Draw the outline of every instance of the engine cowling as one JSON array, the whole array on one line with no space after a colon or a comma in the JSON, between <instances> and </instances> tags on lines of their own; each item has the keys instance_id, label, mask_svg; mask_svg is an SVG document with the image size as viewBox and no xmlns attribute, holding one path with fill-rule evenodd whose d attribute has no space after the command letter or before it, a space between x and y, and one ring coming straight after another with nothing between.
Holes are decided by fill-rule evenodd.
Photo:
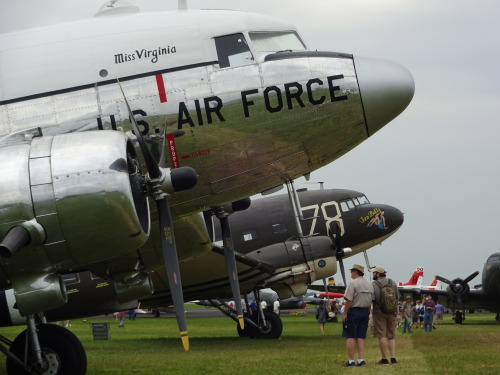
<instances>
[{"instance_id":1,"label":"engine cowling","mask_svg":"<svg viewBox=\"0 0 500 375\"><path fill-rule=\"evenodd\" d=\"M9 162L2 169L7 170L8 178L0 181L0 191L2 195L2 212L0 216L0 234L2 238L14 226L36 221L43 229L44 237L43 246L48 256L54 263L69 262L78 265L110 258L143 245L149 236L149 216L148 201L140 190L140 177L134 149L127 137L119 132L98 131L67 134L45 137L36 137L29 143L15 144L0 148L0 160Z\"/></svg>"},{"instance_id":2,"label":"engine cowling","mask_svg":"<svg viewBox=\"0 0 500 375\"><path fill-rule=\"evenodd\" d=\"M148 240L150 229L150 222L148 201L143 190L143 180L134 148L128 137L121 132L111 131L91 131L50 136L35 137L31 139L0 144L0 162L3 177L0 181L0 239L8 239L1 245L2 267L7 274L0 278L4 283L3 288L7 289L11 286L4 281L10 279L14 288L30 294L21 278L45 278L39 271L44 270L47 275L115 257L138 248ZM22 233L21 246L17 245L14 237L17 232ZM23 312L32 312L21 308Z\"/></svg>"},{"instance_id":3,"label":"engine cowling","mask_svg":"<svg viewBox=\"0 0 500 375\"><path fill-rule=\"evenodd\" d=\"M449 298L455 301L456 301L459 296L463 302L465 302L470 292L470 287L467 283L463 283L463 279L459 278L457 278L452 280L452 285L448 286L447 289L447 293Z\"/></svg>"},{"instance_id":4,"label":"engine cowling","mask_svg":"<svg viewBox=\"0 0 500 375\"><path fill-rule=\"evenodd\" d=\"M276 291L281 299L289 298L292 294L296 296L305 294L310 284L314 281L328 277L336 273L337 269L336 259L334 253L334 246L330 238L326 236L317 236L315 237L304 237L299 240L289 240L282 243L277 243L252 252L246 255L252 258L263 261L276 267L275 273L266 280L264 287L269 287Z\"/></svg>"}]
</instances>

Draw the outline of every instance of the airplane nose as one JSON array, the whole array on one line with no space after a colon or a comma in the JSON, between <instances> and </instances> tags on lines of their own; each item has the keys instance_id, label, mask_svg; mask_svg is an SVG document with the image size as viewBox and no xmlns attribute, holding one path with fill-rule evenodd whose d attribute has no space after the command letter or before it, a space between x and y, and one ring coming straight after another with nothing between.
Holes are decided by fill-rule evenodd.
<instances>
[{"instance_id":1,"label":"airplane nose","mask_svg":"<svg viewBox=\"0 0 500 375\"><path fill-rule=\"evenodd\" d=\"M388 205L379 205L380 209L385 212L386 225L392 232L392 230L396 230L400 227L401 227L404 221L404 215L398 208Z\"/></svg>"},{"instance_id":2,"label":"airplane nose","mask_svg":"<svg viewBox=\"0 0 500 375\"><path fill-rule=\"evenodd\" d=\"M399 115L410 103L414 95L415 85L412 75L405 67L391 61L355 56L354 63L369 136L376 132Z\"/></svg>"}]
</instances>

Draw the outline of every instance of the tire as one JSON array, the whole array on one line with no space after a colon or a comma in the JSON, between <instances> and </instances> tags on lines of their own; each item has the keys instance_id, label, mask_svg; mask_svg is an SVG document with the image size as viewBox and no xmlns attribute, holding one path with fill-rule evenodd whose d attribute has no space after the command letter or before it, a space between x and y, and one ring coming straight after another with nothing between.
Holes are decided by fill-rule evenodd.
<instances>
[{"instance_id":1,"label":"tire","mask_svg":"<svg viewBox=\"0 0 500 375\"><path fill-rule=\"evenodd\" d=\"M455 323L458 324L462 324L463 322L463 313L461 311L457 310L455 314Z\"/></svg>"},{"instance_id":2,"label":"tire","mask_svg":"<svg viewBox=\"0 0 500 375\"><path fill-rule=\"evenodd\" d=\"M264 339L278 339L282 333L283 327L281 319L278 315L273 312L269 311L265 311L264 314L267 324L264 328L260 330L260 337Z\"/></svg>"},{"instance_id":3,"label":"tire","mask_svg":"<svg viewBox=\"0 0 500 375\"><path fill-rule=\"evenodd\" d=\"M276 339L280 337L282 333L283 327L281 319L278 315L271 311L264 310L264 314L266 321L267 325L259 329L249 324L245 324L245 327L242 331L237 323L237 332L240 337L245 337L265 339ZM258 314L254 314L249 318L258 325L260 322L260 318Z\"/></svg>"},{"instance_id":4,"label":"tire","mask_svg":"<svg viewBox=\"0 0 500 375\"><path fill-rule=\"evenodd\" d=\"M39 342L43 353L44 361L48 368L43 374L62 374L85 375L87 367L87 361L84 349L77 337L70 331L60 326L51 324L44 324L37 326ZM10 351L23 361L26 342L26 329L22 333L17 336L10 347ZM18 374L30 374L20 367L13 361L7 358L6 364L7 370L7 374L11 375ZM33 363L33 353L31 347L28 348L28 364Z\"/></svg>"}]
</instances>

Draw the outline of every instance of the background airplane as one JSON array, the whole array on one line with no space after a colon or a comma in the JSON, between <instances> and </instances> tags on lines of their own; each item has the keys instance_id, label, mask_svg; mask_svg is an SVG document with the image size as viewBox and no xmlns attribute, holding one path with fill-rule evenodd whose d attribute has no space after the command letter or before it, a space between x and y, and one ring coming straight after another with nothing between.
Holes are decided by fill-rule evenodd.
<instances>
[{"instance_id":1,"label":"background airplane","mask_svg":"<svg viewBox=\"0 0 500 375\"><path fill-rule=\"evenodd\" d=\"M403 289L407 287L419 287L422 285L424 273L423 267L417 267L415 271L413 273L408 282L404 284L401 281L398 285L398 289Z\"/></svg>"},{"instance_id":2,"label":"background airplane","mask_svg":"<svg viewBox=\"0 0 500 375\"><path fill-rule=\"evenodd\" d=\"M413 290L416 294L432 295L434 300L438 299L444 305L452 309L456 309L455 314L455 322L461 325L465 309L485 309L489 311L497 313L496 320L500 322L500 252L496 252L489 256L484 266L482 274L482 283L476 287L472 288L468 284L479 274L479 270L473 273L464 279L458 278L450 280L440 276L436 276L436 279L448 285L447 290L429 289L424 288Z\"/></svg>"},{"instance_id":3,"label":"background airplane","mask_svg":"<svg viewBox=\"0 0 500 375\"><path fill-rule=\"evenodd\" d=\"M305 188L297 191L297 197L301 207L294 213L294 206L290 204L289 194L284 194L272 196L264 200L258 199L253 201L250 209L234 213L231 217L231 226L233 234L233 241L239 252L251 255L260 258L264 248L274 241L278 243L297 235L296 216L300 217L300 231L306 236L328 236L335 238L337 249L336 256L341 266L344 258L358 254L382 242L397 231L403 222L403 214L397 208L384 204L371 203L363 193L352 190L342 189L324 189L309 191ZM221 240L220 224L214 220L215 240ZM379 220L382 225L370 225L375 219ZM345 248L349 248L348 252L343 252ZM287 296L279 294L282 299ZM345 275L342 276L345 284Z\"/></svg>"},{"instance_id":4,"label":"background airplane","mask_svg":"<svg viewBox=\"0 0 500 375\"><path fill-rule=\"evenodd\" d=\"M201 211L216 210L224 221L224 206L298 178L332 162L368 138L401 113L411 101L414 91L414 79L405 68L388 61L337 53L308 50L293 25L268 17L245 12L186 10L184 1L179 11L144 13L127 3L111 2L102 7L94 18L0 35L0 154L4 179L0 182L0 256L0 289L12 291L19 316L26 317L29 335L23 333L13 341L7 364L9 374L31 366L60 368L64 373L85 374L86 360L83 348L71 333L46 325L36 326L39 314L65 304L68 299L62 274L86 271L115 282L120 303L151 295L154 289L166 291L175 306L182 306L185 294L198 292L208 266L222 278L229 273L233 294L238 294L234 250L227 241L223 249L225 264L220 268ZM239 265L247 271L241 285L247 289L259 275L264 280L276 271L259 258L239 257ZM182 308L176 309L180 335L186 351L189 347L187 324ZM326 238L308 239L322 259L332 244ZM36 355L28 365L23 362L26 344ZM48 352L58 352L58 361L46 361ZM69 362L63 348L75 359Z\"/></svg>"},{"instance_id":5,"label":"background airplane","mask_svg":"<svg viewBox=\"0 0 500 375\"><path fill-rule=\"evenodd\" d=\"M337 270L337 261L380 243L396 232L403 223L403 214L397 208L384 204L371 203L364 194L356 191L343 189L326 189L322 190L302 190L297 192L301 212L311 214L308 219L300 222L300 229L296 225L294 207L287 193L253 200L249 208L235 212L230 216L231 232L231 241L236 251L241 294L264 288L271 288L284 300L293 296L303 296L307 291L309 285L313 282L335 274ZM231 294L229 280L220 278L223 267L221 229L219 221L214 219L210 212L206 212L205 218L209 232L215 243L214 251L203 256L181 264L181 271L186 267L199 270L196 272L190 272L184 284L184 295L191 300L216 299L220 301L227 298L237 301ZM170 300L170 290L166 287L155 287L155 293L150 297L141 299L141 306L146 308L150 306L163 305ZM366 218L384 210L387 226L384 230L366 226ZM329 227L342 228L342 239L329 235ZM351 253L344 254L344 243L353 249ZM252 268L245 268L244 263L253 264ZM298 236L298 230L308 235ZM268 271L264 273L264 265Z\"/></svg>"},{"instance_id":6,"label":"background airplane","mask_svg":"<svg viewBox=\"0 0 500 375\"><path fill-rule=\"evenodd\" d=\"M412 289L419 288L432 290L433 289L440 289L438 285L438 280L439 279L435 278L430 285L424 286L423 283L424 270L423 267L417 267L407 283L400 282L398 285L398 289L403 292L407 289Z\"/></svg>"}]
</instances>

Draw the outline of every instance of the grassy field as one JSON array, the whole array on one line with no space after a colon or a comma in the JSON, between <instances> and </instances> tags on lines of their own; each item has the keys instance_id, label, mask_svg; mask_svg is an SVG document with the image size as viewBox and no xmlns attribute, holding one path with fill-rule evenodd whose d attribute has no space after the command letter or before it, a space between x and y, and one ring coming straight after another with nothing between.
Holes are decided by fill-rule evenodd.
<instances>
[{"instance_id":1,"label":"grassy field","mask_svg":"<svg viewBox=\"0 0 500 375\"><path fill-rule=\"evenodd\" d=\"M377 339L367 337L365 359L368 365L363 368L343 368L342 364L346 361L345 341L341 336L341 323L327 323L325 336L320 336L318 326L314 317L310 315L298 316L288 316L286 311L282 316L284 330L280 340L254 340L237 337L235 323L224 317L188 319L190 338L190 352L184 352L179 338L175 318L139 318L134 321L126 321L124 328L118 328L118 323L113 319L102 319L74 320L71 329L79 338L86 349L88 361L88 374L191 374L218 374L223 373L252 374L340 374L356 372L367 374L500 374L500 324L494 321L494 314L469 314L464 325L458 326L453 324L450 315L446 315L444 324L431 333L424 333L420 328L411 334L402 334L399 329L397 340L397 365L379 366L374 363L380 358ZM90 322L110 321L111 341L94 341L91 334ZM1 328L2 335L12 339L21 331L22 327ZM5 359L2 355L0 374L5 374Z\"/></svg>"}]
</instances>

